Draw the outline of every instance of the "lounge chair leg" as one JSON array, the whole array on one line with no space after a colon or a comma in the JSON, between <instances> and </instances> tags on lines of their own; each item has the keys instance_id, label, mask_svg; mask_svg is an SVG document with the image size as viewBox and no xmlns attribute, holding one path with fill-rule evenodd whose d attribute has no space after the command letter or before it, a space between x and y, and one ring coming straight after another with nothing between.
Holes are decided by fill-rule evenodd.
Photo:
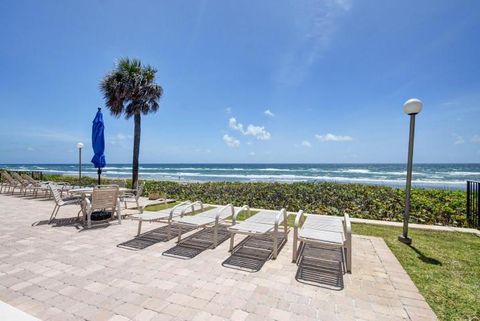
<instances>
[{"instance_id":1,"label":"lounge chair leg","mask_svg":"<svg viewBox=\"0 0 480 321\"><path fill-rule=\"evenodd\" d=\"M217 247L218 237L218 228L216 223L214 227L213 243L213 248L216 248Z\"/></svg>"},{"instance_id":2,"label":"lounge chair leg","mask_svg":"<svg viewBox=\"0 0 480 321\"><path fill-rule=\"evenodd\" d=\"M178 236L177 243L180 243L181 240L182 228L180 224L178 226Z\"/></svg>"},{"instance_id":3,"label":"lounge chair leg","mask_svg":"<svg viewBox=\"0 0 480 321\"><path fill-rule=\"evenodd\" d=\"M298 240L298 232L297 228L294 229L293 244L293 249L292 262L295 263L296 263L297 259Z\"/></svg>"},{"instance_id":4,"label":"lounge chair leg","mask_svg":"<svg viewBox=\"0 0 480 321\"><path fill-rule=\"evenodd\" d=\"M87 214L87 228L91 228L92 224L91 223L91 213L89 214Z\"/></svg>"},{"instance_id":5,"label":"lounge chair leg","mask_svg":"<svg viewBox=\"0 0 480 321\"><path fill-rule=\"evenodd\" d=\"M351 248L351 244L346 246L346 270L348 273L352 273L352 257Z\"/></svg>"},{"instance_id":6,"label":"lounge chair leg","mask_svg":"<svg viewBox=\"0 0 480 321\"><path fill-rule=\"evenodd\" d=\"M278 246L277 233L274 232L273 235L273 254L272 258L275 259L276 259L276 258L278 254Z\"/></svg>"},{"instance_id":7,"label":"lounge chair leg","mask_svg":"<svg viewBox=\"0 0 480 321\"><path fill-rule=\"evenodd\" d=\"M138 237L141 233L142 221L140 218L138 225L137 235Z\"/></svg>"},{"instance_id":8,"label":"lounge chair leg","mask_svg":"<svg viewBox=\"0 0 480 321\"><path fill-rule=\"evenodd\" d=\"M52 224L51 223L56 215L56 212L58 205L55 205L50 217L48 224Z\"/></svg>"},{"instance_id":9,"label":"lounge chair leg","mask_svg":"<svg viewBox=\"0 0 480 321\"><path fill-rule=\"evenodd\" d=\"M347 250L345 246L342 246L341 250L342 252L343 264L343 268L346 274L347 273L351 273L348 266L348 260L347 256L348 256Z\"/></svg>"},{"instance_id":10,"label":"lounge chair leg","mask_svg":"<svg viewBox=\"0 0 480 321\"><path fill-rule=\"evenodd\" d=\"M167 240L170 240L171 236L171 222L170 219L168 223L167 234Z\"/></svg>"},{"instance_id":11,"label":"lounge chair leg","mask_svg":"<svg viewBox=\"0 0 480 321\"><path fill-rule=\"evenodd\" d=\"M232 252L234 247L234 241L235 233L231 233L230 241L230 245L229 252Z\"/></svg>"}]
</instances>

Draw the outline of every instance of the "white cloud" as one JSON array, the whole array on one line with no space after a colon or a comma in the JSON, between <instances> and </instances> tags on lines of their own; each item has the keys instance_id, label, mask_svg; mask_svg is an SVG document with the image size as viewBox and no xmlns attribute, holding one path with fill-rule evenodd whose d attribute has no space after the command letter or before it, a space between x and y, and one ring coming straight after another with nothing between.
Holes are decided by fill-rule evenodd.
<instances>
[{"instance_id":1,"label":"white cloud","mask_svg":"<svg viewBox=\"0 0 480 321\"><path fill-rule=\"evenodd\" d=\"M471 139L470 141L473 143L480 143L480 136L478 135L474 135Z\"/></svg>"},{"instance_id":2,"label":"white cloud","mask_svg":"<svg viewBox=\"0 0 480 321\"><path fill-rule=\"evenodd\" d=\"M264 114L269 117L274 117L275 115L273 112L268 109L264 111Z\"/></svg>"},{"instance_id":3,"label":"white cloud","mask_svg":"<svg viewBox=\"0 0 480 321\"><path fill-rule=\"evenodd\" d=\"M243 133L244 131L243 125L237 122L236 118L232 117L229 120L229 127L232 129L237 130Z\"/></svg>"},{"instance_id":4,"label":"white cloud","mask_svg":"<svg viewBox=\"0 0 480 321\"><path fill-rule=\"evenodd\" d=\"M126 143L130 140L134 138L133 137L132 135L128 135L121 133L119 133L114 136L110 138L109 139L110 144L113 145L119 145L123 147L128 146Z\"/></svg>"},{"instance_id":5,"label":"white cloud","mask_svg":"<svg viewBox=\"0 0 480 321\"><path fill-rule=\"evenodd\" d=\"M237 121L236 118L233 117L229 119L229 126L231 129L236 130L240 132L244 135L251 136L255 137L258 140L268 140L271 138L271 134L262 126L258 126L250 124L245 128L245 126Z\"/></svg>"},{"instance_id":6,"label":"white cloud","mask_svg":"<svg viewBox=\"0 0 480 321\"><path fill-rule=\"evenodd\" d=\"M249 156L255 156L255 152L251 151L253 152L249 152Z\"/></svg>"},{"instance_id":7,"label":"white cloud","mask_svg":"<svg viewBox=\"0 0 480 321\"><path fill-rule=\"evenodd\" d=\"M27 151L31 151L31 152L35 151L35 148L31 147L27 147Z\"/></svg>"},{"instance_id":8,"label":"white cloud","mask_svg":"<svg viewBox=\"0 0 480 321\"><path fill-rule=\"evenodd\" d=\"M225 111L227 114L231 114L232 112L232 108L228 107L225 109Z\"/></svg>"},{"instance_id":9,"label":"white cloud","mask_svg":"<svg viewBox=\"0 0 480 321\"><path fill-rule=\"evenodd\" d=\"M462 136L454 134L455 139L454 144L458 145L459 144L464 144L465 142L464 138Z\"/></svg>"},{"instance_id":10,"label":"white cloud","mask_svg":"<svg viewBox=\"0 0 480 321\"><path fill-rule=\"evenodd\" d=\"M311 148L309 147L311 147L311 143L309 141L305 140L303 141L302 141L301 145L305 147Z\"/></svg>"},{"instance_id":11,"label":"white cloud","mask_svg":"<svg viewBox=\"0 0 480 321\"><path fill-rule=\"evenodd\" d=\"M329 142L331 141L336 142L340 142L351 141L354 139L350 136L344 135L337 135L329 133L328 133L324 135L315 135L316 139L323 142Z\"/></svg>"},{"instance_id":12,"label":"white cloud","mask_svg":"<svg viewBox=\"0 0 480 321\"><path fill-rule=\"evenodd\" d=\"M223 141L227 144L227 146L234 148L238 147L240 145L240 141L231 136L230 136L227 134L226 133L223 137Z\"/></svg>"}]
</instances>

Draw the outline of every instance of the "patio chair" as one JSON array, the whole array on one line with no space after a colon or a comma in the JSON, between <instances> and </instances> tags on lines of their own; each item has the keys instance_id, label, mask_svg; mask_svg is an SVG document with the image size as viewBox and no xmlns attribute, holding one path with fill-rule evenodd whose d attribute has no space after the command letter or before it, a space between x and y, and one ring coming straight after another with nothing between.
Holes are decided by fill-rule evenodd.
<instances>
[{"instance_id":1,"label":"patio chair","mask_svg":"<svg viewBox=\"0 0 480 321\"><path fill-rule=\"evenodd\" d=\"M4 189L9 189L10 185L10 184L5 176L7 173L5 171L1 171L0 174L0 193L2 193Z\"/></svg>"},{"instance_id":2,"label":"patio chair","mask_svg":"<svg viewBox=\"0 0 480 321\"><path fill-rule=\"evenodd\" d=\"M56 217L61 207L69 205L80 205L80 209L78 213L77 214L77 219L82 211L82 197L62 197L61 192L56 185L50 184L48 184L48 189L49 188L50 192L53 197L55 204L54 208L51 214L48 224L50 224Z\"/></svg>"},{"instance_id":3,"label":"patio chair","mask_svg":"<svg viewBox=\"0 0 480 321\"><path fill-rule=\"evenodd\" d=\"M194 212L195 206L199 206L203 210L203 203L199 202L200 201L194 202L186 201L178 204L173 207L157 211L145 213L144 209L148 206L160 203L156 200L146 204L140 208L141 213L129 216L130 219L138 221L138 225L137 236L141 235L142 222L160 222L168 224L167 234L169 240L171 236L171 224L173 218L187 213L187 211ZM160 204L166 204L166 200L164 198Z\"/></svg>"},{"instance_id":4,"label":"patio chair","mask_svg":"<svg viewBox=\"0 0 480 321\"><path fill-rule=\"evenodd\" d=\"M13 194L15 193L15 189L18 188L20 191L21 193L23 190L23 186L21 182L19 182L12 177L8 172L4 171L2 174L3 177L6 181L6 185L4 186L8 188L7 193L10 192Z\"/></svg>"},{"instance_id":5,"label":"patio chair","mask_svg":"<svg viewBox=\"0 0 480 321\"><path fill-rule=\"evenodd\" d=\"M113 219L115 214L120 225L121 223L121 213L119 195L119 187L116 185L95 186L92 193L91 200L88 198L84 198L84 220L86 217L87 223L87 228L92 228L92 220L96 223L107 223Z\"/></svg>"},{"instance_id":6,"label":"patio chair","mask_svg":"<svg viewBox=\"0 0 480 321\"><path fill-rule=\"evenodd\" d=\"M329 216L312 214L307 215L302 227L299 229L300 223L304 215L303 211L299 211L295 219L293 243L293 250L292 261L297 262L299 256L298 245L299 240L305 244L318 245L328 248L340 248L344 259L345 270L350 273L352 265L351 224L348 214L345 214L343 218L341 217Z\"/></svg>"},{"instance_id":7,"label":"patio chair","mask_svg":"<svg viewBox=\"0 0 480 321\"><path fill-rule=\"evenodd\" d=\"M25 197L28 191L29 191L33 194L31 195L36 195L37 191L37 186L33 184L29 181L16 172L12 172L11 174L14 179L21 184L21 193L22 191Z\"/></svg>"},{"instance_id":8,"label":"patio chair","mask_svg":"<svg viewBox=\"0 0 480 321\"><path fill-rule=\"evenodd\" d=\"M22 178L30 184L33 191L34 196L37 197L38 195L38 191L40 191L44 192L45 197L47 197L49 193L50 190L49 189L47 183L42 182L34 179L30 176L26 174L21 174Z\"/></svg>"},{"instance_id":9,"label":"patio chair","mask_svg":"<svg viewBox=\"0 0 480 321\"><path fill-rule=\"evenodd\" d=\"M184 216L184 213L187 208L182 211L180 217L173 218L173 223L179 227L178 240L180 244L182 231L182 226L196 229L201 228L205 228L212 225L214 226L213 241L213 248L216 248L218 244L218 230L220 223L229 217L233 217L235 214L235 210L232 204L228 204L220 208L216 208L205 211L195 215L188 216Z\"/></svg>"},{"instance_id":10,"label":"patio chair","mask_svg":"<svg viewBox=\"0 0 480 321\"><path fill-rule=\"evenodd\" d=\"M272 258L276 259L279 248L278 240L279 232L279 226L283 225L284 232L286 241L288 238L288 233L287 212L283 207L279 212L265 211L260 211L253 216L238 224L236 224L236 219L239 213L245 210L250 211L248 206L245 206L233 216L232 225L227 229L231 234L229 252L233 251L234 247L234 240L235 234L241 234L253 236L268 236L272 237L273 243L273 249Z\"/></svg>"},{"instance_id":11,"label":"patio chair","mask_svg":"<svg viewBox=\"0 0 480 321\"><path fill-rule=\"evenodd\" d=\"M127 203L136 203L137 209L140 208L139 203L139 199L143 192L144 186L144 184L140 184L136 189L131 192L127 192L122 195L121 194L120 201L124 204L124 208L127 209Z\"/></svg>"}]
</instances>

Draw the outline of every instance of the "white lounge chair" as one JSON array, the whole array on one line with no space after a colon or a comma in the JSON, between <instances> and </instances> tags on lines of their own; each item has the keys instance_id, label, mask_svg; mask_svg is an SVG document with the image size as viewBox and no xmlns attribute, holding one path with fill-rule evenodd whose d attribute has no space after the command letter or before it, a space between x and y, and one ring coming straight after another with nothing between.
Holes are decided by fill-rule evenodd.
<instances>
[{"instance_id":1,"label":"white lounge chair","mask_svg":"<svg viewBox=\"0 0 480 321\"><path fill-rule=\"evenodd\" d=\"M222 207L208 210L195 215L188 216L184 216L184 211L187 209L184 209L179 217L173 218L173 223L179 227L178 238L178 242L182 241L181 240L182 228L184 226L188 228L205 228L212 225L214 226L213 241L213 249L218 245L218 228L221 222L230 217L233 217L235 214L235 210L232 204L229 204Z\"/></svg>"},{"instance_id":2,"label":"white lounge chair","mask_svg":"<svg viewBox=\"0 0 480 321\"><path fill-rule=\"evenodd\" d=\"M200 209L203 209L203 205L200 201L194 202L186 201L176 205L174 207L152 212L144 212L144 209L148 206L160 203L156 200L146 204L140 208L141 213L128 216L130 219L138 221L138 227L137 236L141 234L142 222L162 222L168 224L168 239L170 239L171 233L171 224L173 218L179 216L188 212L188 211L193 212L196 206L200 207ZM167 199L162 199L162 203L166 203Z\"/></svg>"},{"instance_id":3,"label":"white lounge chair","mask_svg":"<svg viewBox=\"0 0 480 321\"><path fill-rule=\"evenodd\" d=\"M285 235L285 240L288 240L288 230L287 213L284 208L277 212L267 211L260 211L253 216L240 223L236 224L236 219L239 213L245 210L250 211L249 206L245 206L233 216L232 225L227 229L231 233L230 246L229 251L232 251L234 247L234 240L235 234L241 234L253 236L271 236L273 240L273 251L272 258L276 259L278 252L278 245L279 226L283 225L283 231Z\"/></svg>"},{"instance_id":4,"label":"white lounge chair","mask_svg":"<svg viewBox=\"0 0 480 321\"><path fill-rule=\"evenodd\" d=\"M293 243L293 254L292 261L296 262L299 255L298 249L299 241L307 244L318 245L329 248L340 248L342 252L342 256L344 260L345 267L347 272L351 273L352 262L351 227L351 223L348 214L345 214L343 218L341 217L329 216L312 214L306 215L306 219L301 228L300 227L300 223L304 215L303 211L299 211L295 219Z\"/></svg>"}]
</instances>

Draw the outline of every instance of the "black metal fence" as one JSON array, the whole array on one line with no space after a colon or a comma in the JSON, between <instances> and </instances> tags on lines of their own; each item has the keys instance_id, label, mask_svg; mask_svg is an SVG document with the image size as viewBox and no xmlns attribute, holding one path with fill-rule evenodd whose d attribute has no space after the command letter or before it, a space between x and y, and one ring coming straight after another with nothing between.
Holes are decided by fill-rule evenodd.
<instances>
[{"instance_id":1,"label":"black metal fence","mask_svg":"<svg viewBox=\"0 0 480 321\"><path fill-rule=\"evenodd\" d=\"M470 226L475 228L480 229L480 209L479 205L480 201L480 181L467 181L467 219Z\"/></svg>"}]
</instances>

